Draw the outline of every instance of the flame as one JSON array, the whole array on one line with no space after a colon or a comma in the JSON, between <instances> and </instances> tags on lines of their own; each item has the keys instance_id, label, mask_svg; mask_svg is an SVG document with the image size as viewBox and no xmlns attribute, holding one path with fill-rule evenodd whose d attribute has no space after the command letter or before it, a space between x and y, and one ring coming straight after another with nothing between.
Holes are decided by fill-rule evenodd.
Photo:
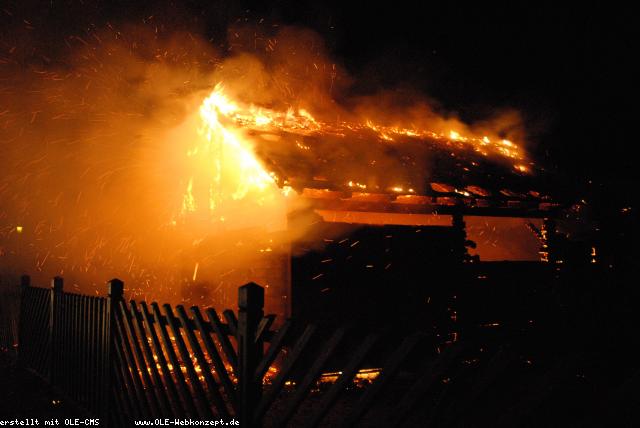
<instances>
[{"instance_id":1,"label":"flame","mask_svg":"<svg viewBox=\"0 0 640 428\"><path fill-rule=\"evenodd\" d=\"M224 92L223 86L219 83L213 91L202 103L199 110L200 119L199 140L196 146L187 150L187 156L196 160L202 168L198 168L206 178L208 190L208 209L213 213L224 201L244 199L249 193L258 196L254 200L261 204L279 192L274 175L265 169L254 153L251 141L243 135L242 131L234 122L229 121L229 117L240 118L246 121L250 120L257 126L267 126L273 119L258 109L252 108L247 111L241 111L238 105L229 99ZM195 212L202 204L197 201L194 192L194 176L190 176L183 199L182 213Z\"/></svg>"}]
</instances>

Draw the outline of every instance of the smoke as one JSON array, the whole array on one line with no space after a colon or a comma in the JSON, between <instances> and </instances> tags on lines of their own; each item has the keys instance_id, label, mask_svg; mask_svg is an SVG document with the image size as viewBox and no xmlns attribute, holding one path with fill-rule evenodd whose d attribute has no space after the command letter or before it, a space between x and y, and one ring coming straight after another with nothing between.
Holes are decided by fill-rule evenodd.
<instances>
[{"instance_id":1,"label":"smoke","mask_svg":"<svg viewBox=\"0 0 640 428\"><path fill-rule=\"evenodd\" d=\"M255 271L254 264L258 250L275 252L283 242L273 242L272 230L282 230L283 207L267 207L258 218L245 203L227 209L225 223L194 214L187 218L180 215L183 196L194 166L185 153L199 139L198 108L215 84L214 73L222 57L204 41L186 32L163 39L140 27L126 27L119 31L109 27L94 33L92 39L68 38L69 51L46 64L25 61L24 46L9 49L2 71L1 145L2 173L0 180L0 234L4 274L30 272L40 284L54 275L63 275L72 291L104 293L104 280L117 276L128 284L130 295L175 301L201 299L221 305L233 302L236 286L258 277L263 284L269 275ZM241 209L255 220L249 222Z\"/></svg>"},{"instance_id":2,"label":"smoke","mask_svg":"<svg viewBox=\"0 0 640 428\"><path fill-rule=\"evenodd\" d=\"M518 111L511 109L496 110L492 116L471 124L466 123L453 112L444 112L437 102L415 93L409 88L402 87L391 90L381 90L373 94L355 97L349 101L356 116L360 118L366 118L380 124L388 126L415 129L427 129L438 134L449 135L452 130L464 136L487 137L492 140L506 139L520 143L526 143L526 133L522 117Z\"/></svg>"},{"instance_id":3,"label":"smoke","mask_svg":"<svg viewBox=\"0 0 640 428\"><path fill-rule=\"evenodd\" d=\"M267 299L280 306L288 292L288 242L306 233L309 221L286 224L287 210L305 210L302 202L273 193L268 200L227 200L223 207L207 208L207 163L188 158L187 152L200 138L198 108L217 83L223 82L226 92L237 101L280 110L303 109L328 122L373 120L394 126L421 127L436 130L501 134L501 139L521 131L520 123L515 113L469 127L453 116L442 116L424 99L400 96L397 91L384 91L364 97L348 97L354 78L329 56L320 37L309 30L290 27L262 30L247 25L229 27L225 52L191 32L158 33L147 26L109 24L79 36L66 36L49 43L25 30L22 24L7 32L0 50L0 247L1 275L13 275L28 272L41 284L54 275L63 275L71 291L104 294L104 280L115 276L125 280L131 297L229 306L235 301L236 286L253 279L267 285ZM186 215L183 210L185 190L192 180L199 208ZM402 175L401 167L389 157L387 166ZM373 148L370 156L384 159L385 151Z\"/></svg>"}]
</instances>

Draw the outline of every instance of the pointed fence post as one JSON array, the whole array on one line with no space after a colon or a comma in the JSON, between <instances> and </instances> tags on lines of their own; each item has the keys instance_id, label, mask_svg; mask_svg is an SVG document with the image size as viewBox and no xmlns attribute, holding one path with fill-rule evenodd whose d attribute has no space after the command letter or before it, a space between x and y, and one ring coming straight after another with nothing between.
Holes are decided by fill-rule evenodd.
<instances>
[{"instance_id":1,"label":"pointed fence post","mask_svg":"<svg viewBox=\"0 0 640 428\"><path fill-rule=\"evenodd\" d=\"M58 360L63 357L59 356L60 345L60 339L57 330L57 322L59 319L59 312L62 310L61 305L61 298L63 291L63 278L56 276L51 280L50 299L50 303L49 326L48 330L49 336L49 382L54 386L58 386Z\"/></svg>"},{"instance_id":2,"label":"pointed fence post","mask_svg":"<svg viewBox=\"0 0 640 428\"><path fill-rule=\"evenodd\" d=\"M239 385L238 408L238 414L241 426L248 427L257 426L257 422L253 420L262 392L262 379L257 379L255 375L259 364L263 356L263 340L257 340L256 336L259 324L264 315L264 288L254 283L249 283L239 288L238 299L238 324L237 333L238 355L238 381Z\"/></svg>"},{"instance_id":3,"label":"pointed fence post","mask_svg":"<svg viewBox=\"0 0 640 428\"><path fill-rule=\"evenodd\" d=\"M102 407L100 416L105 419L107 427L109 425L111 416L112 402L114 399L111 386L112 385L113 367L115 363L115 332L117 331L116 320L118 306L123 299L124 283L120 279L115 278L107 282L108 295L105 306L102 339L104 355L101 377L103 390L101 399Z\"/></svg>"}]
</instances>

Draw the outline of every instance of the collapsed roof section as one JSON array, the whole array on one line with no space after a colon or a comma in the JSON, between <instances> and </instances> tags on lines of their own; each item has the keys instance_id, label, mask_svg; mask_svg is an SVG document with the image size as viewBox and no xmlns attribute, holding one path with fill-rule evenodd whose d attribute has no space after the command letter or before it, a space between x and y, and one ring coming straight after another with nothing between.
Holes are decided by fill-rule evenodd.
<instances>
[{"instance_id":1,"label":"collapsed roof section","mask_svg":"<svg viewBox=\"0 0 640 428\"><path fill-rule=\"evenodd\" d=\"M509 150L504 154L496 151L495 143L484 151L482 145L470 144L465 139L454 139L435 134L429 135L385 135L374 129L343 127L304 132L250 130L251 138L257 142L256 153L279 178L279 185L292 187L318 209L413 214L452 214L518 217L549 217L563 207L551 194L551 187L547 185L544 173L533 164L509 157Z\"/></svg>"}]
</instances>

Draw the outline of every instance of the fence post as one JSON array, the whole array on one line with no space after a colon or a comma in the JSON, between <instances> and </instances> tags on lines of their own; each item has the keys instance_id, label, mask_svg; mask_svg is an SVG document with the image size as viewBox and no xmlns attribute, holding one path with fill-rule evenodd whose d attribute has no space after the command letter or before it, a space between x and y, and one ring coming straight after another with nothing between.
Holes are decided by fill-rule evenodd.
<instances>
[{"instance_id":1,"label":"fence post","mask_svg":"<svg viewBox=\"0 0 640 428\"><path fill-rule=\"evenodd\" d=\"M50 299L50 311L48 331L49 335L49 381L52 385L57 386L58 377L56 360L59 358L58 351L60 346L56 323L59 318L58 313L60 310L61 297L63 290L63 278L56 276L51 280Z\"/></svg>"},{"instance_id":2,"label":"fence post","mask_svg":"<svg viewBox=\"0 0 640 428\"><path fill-rule=\"evenodd\" d=\"M264 288L254 283L249 283L239 288L238 299L238 324L237 333L238 355L238 380L239 384L238 413L241 425L245 427L252 427L257 425L253 418L262 394L262 379L256 379L255 374L263 355L263 345L262 340L256 340L256 335L259 324L264 315L263 311L264 303Z\"/></svg>"},{"instance_id":3,"label":"fence post","mask_svg":"<svg viewBox=\"0 0 640 428\"><path fill-rule=\"evenodd\" d=\"M102 341L104 348L104 355L102 371L102 387L103 387L101 400L102 406L101 416L106 421L105 425L109 427L110 421L113 396L111 388L115 355L115 339L117 310L119 303L123 298L124 282L115 278L107 282L108 296L106 300L104 324Z\"/></svg>"}]
</instances>

